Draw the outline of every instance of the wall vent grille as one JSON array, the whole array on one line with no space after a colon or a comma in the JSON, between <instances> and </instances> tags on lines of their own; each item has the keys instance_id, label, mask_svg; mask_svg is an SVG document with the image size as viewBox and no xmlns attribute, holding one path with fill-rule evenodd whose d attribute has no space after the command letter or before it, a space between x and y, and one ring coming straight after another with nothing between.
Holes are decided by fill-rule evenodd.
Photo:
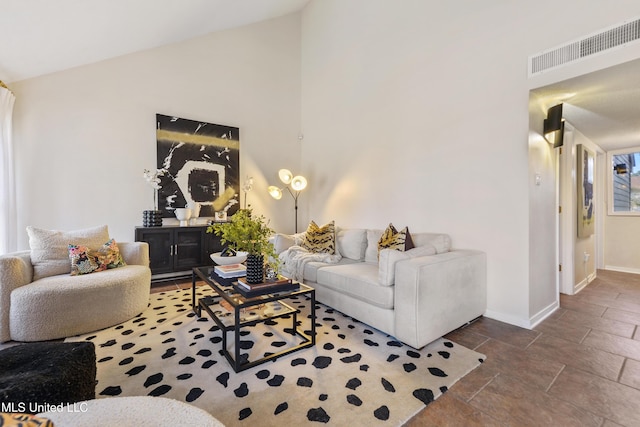
<instances>
[{"instance_id":1,"label":"wall vent grille","mask_svg":"<svg viewBox=\"0 0 640 427\"><path fill-rule=\"evenodd\" d=\"M567 43L558 47L547 50L529 57L529 77L541 74L551 69L557 68L566 64L583 59L592 55L636 41L640 39L640 18L638 18L606 29L572 42Z\"/></svg>"}]
</instances>

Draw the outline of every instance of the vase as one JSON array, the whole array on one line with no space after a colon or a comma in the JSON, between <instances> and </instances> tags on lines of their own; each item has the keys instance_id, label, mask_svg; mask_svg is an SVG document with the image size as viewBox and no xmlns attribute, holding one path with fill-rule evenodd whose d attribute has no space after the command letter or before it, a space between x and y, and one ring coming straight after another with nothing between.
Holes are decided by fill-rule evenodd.
<instances>
[{"instance_id":1,"label":"vase","mask_svg":"<svg viewBox=\"0 0 640 427\"><path fill-rule=\"evenodd\" d=\"M158 227L162 226L163 222L162 216L162 212L158 210L144 210L143 213L143 227Z\"/></svg>"},{"instance_id":2,"label":"vase","mask_svg":"<svg viewBox=\"0 0 640 427\"><path fill-rule=\"evenodd\" d=\"M255 284L263 282L263 274L264 256L255 254L248 254L246 261L246 279L249 284Z\"/></svg>"},{"instance_id":3,"label":"vase","mask_svg":"<svg viewBox=\"0 0 640 427\"><path fill-rule=\"evenodd\" d=\"M189 223L191 225L197 225L199 214L200 216L201 204L197 202L190 202L184 207L191 209L192 213Z\"/></svg>"},{"instance_id":4,"label":"vase","mask_svg":"<svg viewBox=\"0 0 640 427\"><path fill-rule=\"evenodd\" d=\"M278 278L278 274L276 268L274 268L271 264L267 264L265 268L265 280L268 281L273 281L277 279Z\"/></svg>"},{"instance_id":5,"label":"vase","mask_svg":"<svg viewBox=\"0 0 640 427\"><path fill-rule=\"evenodd\" d=\"M187 208L176 208L174 212L174 213L176 217L180 222L180 226L188 226L189 224L189 219L191 218L192 214L192 213L191 209Z\"/></svg>"}]
</instances>

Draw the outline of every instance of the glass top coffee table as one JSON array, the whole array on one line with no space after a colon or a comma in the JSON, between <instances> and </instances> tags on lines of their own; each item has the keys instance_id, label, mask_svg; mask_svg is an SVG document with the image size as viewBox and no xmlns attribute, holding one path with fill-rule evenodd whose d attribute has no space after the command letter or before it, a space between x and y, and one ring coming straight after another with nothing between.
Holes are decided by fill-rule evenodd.
<instances>
[{"instance_id":1,"label":"glass top coffee table","mask_svg":"<svg viewBox=\"0 0 640 427\"><path fill-rule=\"evenodd\" d=\"M192 308L199 318L205 310L222 332L222 351L235 372L239 372L268 361L299 350L314 346L316 340L315 323L315 289L300 282L298 288L252 296L244 296L238 288L237 278L221 278L215 274L212 267L199 267L193 269L192 278ZM250 361L247 353L241 354L240 338L242 328L255 325L259 323L278 318L292 318L291 332L297 339L298 343L274 353L269 353L262 357ZM310 298L310 327L308 333L298 327L297 315L300 311L285 301L298 296L306 296ZM215 291L216 295L196 299L196 284L197 280L202 280ZM233 350L229 350L227 333L234 333Z\"/></svg>"}]
</instances>

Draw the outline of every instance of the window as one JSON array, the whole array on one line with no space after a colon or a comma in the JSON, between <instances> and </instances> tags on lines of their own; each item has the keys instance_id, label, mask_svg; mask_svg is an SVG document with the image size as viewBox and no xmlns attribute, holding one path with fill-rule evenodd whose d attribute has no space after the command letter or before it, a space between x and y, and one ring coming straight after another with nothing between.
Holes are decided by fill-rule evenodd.
<instances>
[{"instance_id":1,"label":"window","mask_svg":"<svg viewBox=\"0 0 640 427\"><path fill-rule=\"evenodd\" d=\"M628 150L619 150L609 153L611 169L611 181L609 202L609 214L626 215L640 215L640 149L634 149L638 151Z\"/></svg>"}]
</instances>

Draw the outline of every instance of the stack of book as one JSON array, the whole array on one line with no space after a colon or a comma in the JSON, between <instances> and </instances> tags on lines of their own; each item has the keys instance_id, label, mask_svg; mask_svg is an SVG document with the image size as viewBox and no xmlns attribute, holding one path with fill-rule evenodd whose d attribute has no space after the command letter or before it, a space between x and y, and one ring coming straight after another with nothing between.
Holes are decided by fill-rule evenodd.
<instances>
[{"instance_id":1,"label":"stack of book","mask_svg":"<svg viewBox=\"0 0 640 427\"><path fill-rule=\"evenodd\" d=\"M255 284L247 283L246 278L241 276L238 280L236 288L243 296L248 297L280 292L290 291L299 289L299 283L295 283L289 278L283 276L279 276L274 280L270 280Z\"/></svg>"},{"instance_id":2,"label":"stack of book","mask_svg":"<svg viewBox=\"0 0 640 427\"><path fill-rule=\"evenodd\" d=\"M214 267L214 271L219 277L226 278L234 278L239 277L246 276L246 266L242 264L230 264L228 265L218 265Z\"/></svg>"}]
</instances>

